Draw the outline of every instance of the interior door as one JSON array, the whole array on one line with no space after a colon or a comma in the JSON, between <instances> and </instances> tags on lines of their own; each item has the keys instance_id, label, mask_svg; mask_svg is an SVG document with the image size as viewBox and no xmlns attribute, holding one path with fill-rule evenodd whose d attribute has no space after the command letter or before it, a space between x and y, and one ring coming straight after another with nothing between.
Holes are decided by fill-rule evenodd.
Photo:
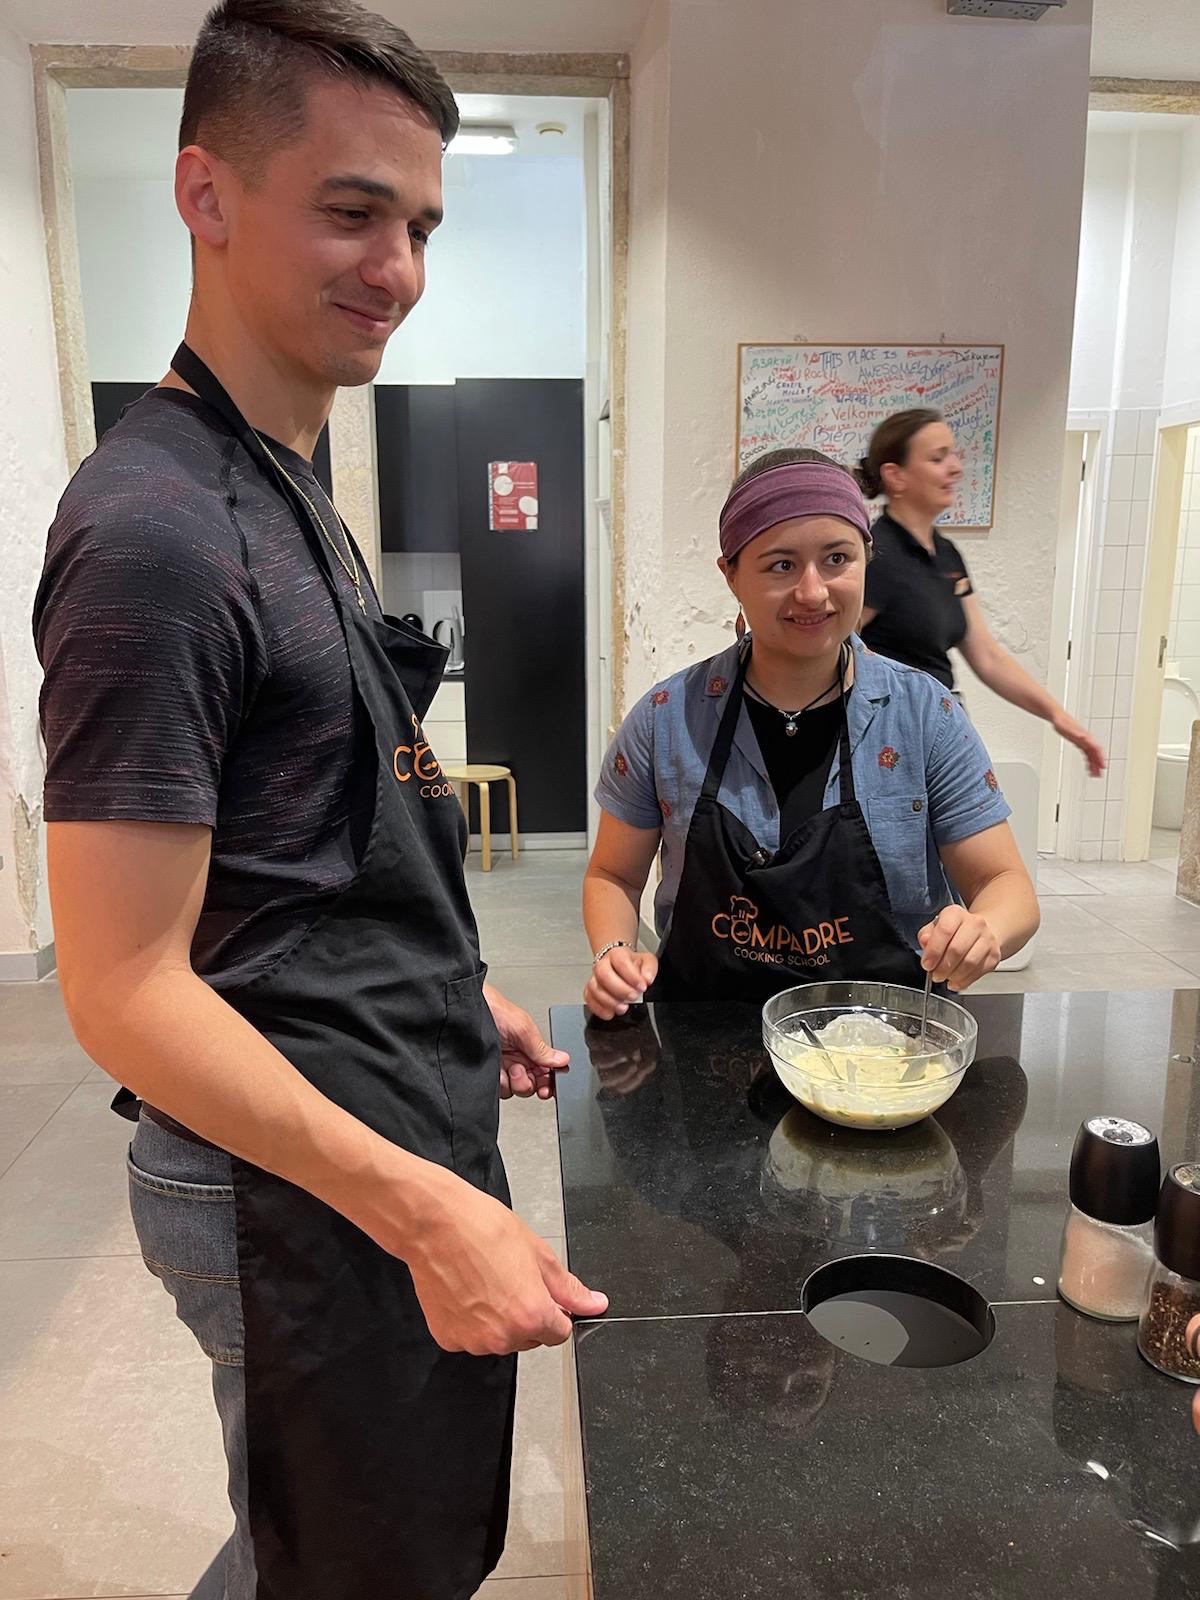
<instances>
[{"instance_id":1,"label":"interior door","mask_svg":"<svg viewBox=\"0 0 1200 1600\"><path fill-rule=\"evenodd\" d=\"M510 765L517 779L522 833L584 835L586 830L586 677L583 381L574 379L459 379L455 386L459 527L465 634L465 695L469 761ZM531 462L538 466L538 527L524 531L492 531L489 512L489 465L493 462ZM507 799L501 794L493 797L493 829L504 830Z\"/></svg>"}]
</instances>

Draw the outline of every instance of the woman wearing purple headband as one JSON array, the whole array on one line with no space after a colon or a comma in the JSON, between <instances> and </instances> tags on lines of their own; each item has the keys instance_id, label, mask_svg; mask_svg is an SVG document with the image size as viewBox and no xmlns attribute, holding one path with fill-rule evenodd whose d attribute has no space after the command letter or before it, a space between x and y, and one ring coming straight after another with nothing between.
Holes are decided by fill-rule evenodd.
<instances>
[{"instance_id":1,"label":"woman wearing purple headband","mask_svg":"<svg viewBox=\"0 0 1200 1600\"><path fill-rule=\"evenodd\" d=\"M818 979L873 979L920 986L926 974L960 992L1024 945L1039 923L1036 897L1006 819L1010 814L980 740L956 701L932 677L867 652L856 633L872 536L862 491L847 470L813 450L782 450L761 457L738 476L720 517L720 568L739 607L736 644L656 685L627 716L608 753L596 794L603 813L584 888L584 918L595 956L584 1000L597 1017L610 1019L641 999L764 999L790 985ZM641 899L656 853L663 869L655 898L658 956L637 949Z\"/></svg>"}]
</instances>

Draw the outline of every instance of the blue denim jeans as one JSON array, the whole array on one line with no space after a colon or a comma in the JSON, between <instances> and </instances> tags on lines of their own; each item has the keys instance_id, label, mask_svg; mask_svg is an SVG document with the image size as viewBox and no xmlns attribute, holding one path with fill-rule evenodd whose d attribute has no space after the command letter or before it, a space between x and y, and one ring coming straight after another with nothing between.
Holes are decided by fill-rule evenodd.
<instances>
[{"instance_id":1,"label":"blue denim jeans","mask_svg":"<svg viewBox=\"0 0 1200 1600\"><path fill-rule=\"evenodd\" d=\"M248 1517L243 1322L237 1263L235 1203L228 1155L180 1138L144 1118L139 1123L129 1152L128 1169L131 1211L144 1261L173 1297L176 1312L212 1363L213 1389L228 1461L228 1490L235 1517L235 1530L192 1593L192 1600L254 1600L257 1584Z\"/></svg>"}]
</instances>

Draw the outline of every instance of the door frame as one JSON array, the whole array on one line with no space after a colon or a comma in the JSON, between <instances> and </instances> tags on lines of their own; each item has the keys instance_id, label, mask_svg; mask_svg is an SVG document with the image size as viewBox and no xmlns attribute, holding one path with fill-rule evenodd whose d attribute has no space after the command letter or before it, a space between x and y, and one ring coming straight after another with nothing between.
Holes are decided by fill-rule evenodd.
<instances>
[{"instance_id":1,"label":"door frame","mask_svg":"<svg viewBox=\"0 0 1200 1600\"><path fill-rule=\"evenodd\" d=\"M1149 857L1164 676L1160 642L1169 636L1171 611L1174 594L1188 432L1200 422L1200 408L1190 421L1174 408L1159 419L1153 473L1153 483L1145 569L1140 608L1127 766L1125 821L1122 856L1127 860L1144 860Z\"/></svg>"},{"instance_id":2,"label":"door frame","mask_svg":"<svg viewBox=\"0 0 1200 1600\"><path fill-rule=\"evenodd\" d=\"M1070 412L1066 428L1053 594L1048 688L1074 719L1087 723L1092 679L1096 613L1099 601L1099 554L1105 502L1103 469L1109 458L1110 414L1098 412ZM1083 764L1065 752L1061 738L1047 725L1043 738L1043 777L1039 818L1039 849L1047 849L1047 840L1053 840L1053 853L1067 860L1078 859L1086 778Z\"/></svg>"}]
</instances>

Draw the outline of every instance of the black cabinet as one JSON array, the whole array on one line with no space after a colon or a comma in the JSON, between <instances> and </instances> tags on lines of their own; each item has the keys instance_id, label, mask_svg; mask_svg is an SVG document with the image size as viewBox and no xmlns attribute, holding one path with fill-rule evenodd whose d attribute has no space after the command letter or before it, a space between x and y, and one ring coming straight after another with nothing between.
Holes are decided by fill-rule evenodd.
<instances>
[{"instance_id":1,"label":"black cabinet","mask_svg":"<svg viewBox=\"0 0 1200 1600\"><path fill-rule=\"evenodd\" d=\"M458 480L454 385L377 385L375 389L375 416L381 546L384 551L434 554L458 552L459 546Z\"/></svg>"},{"instance_id":2,"label":"black cabinet","mask_svg":"<svg viewBox=\"0 0 1200 1600\"><path fill-rule=\"evenodd\" d=\"M583 383L579 379L460 380L455 388L462 584L466 635L466 710L468 757L472 761L510 765L518 781L521 828L531 833L583 833L587 827ZM539 509L536 530L495 532L490 529L488 468L495 461L536 462L539 480ZM505 826L506 805L501 799L498 825Z\"/></svg>"}]
</instances>

